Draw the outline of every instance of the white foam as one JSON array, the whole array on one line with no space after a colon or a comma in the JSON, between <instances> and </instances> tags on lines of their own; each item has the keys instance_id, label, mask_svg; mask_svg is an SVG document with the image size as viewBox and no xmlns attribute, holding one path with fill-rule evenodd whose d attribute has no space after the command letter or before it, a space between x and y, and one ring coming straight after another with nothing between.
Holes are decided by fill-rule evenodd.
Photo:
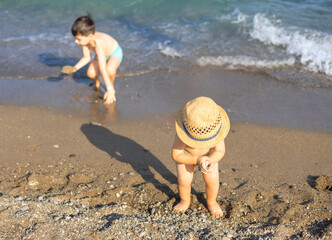
<instances>
[{"instance_id":1,"label":"white foam","mask_svg":"<svg viewBox=\"0 0 332 240\"><path fill-rule=\"evenodd\" d=\"M293 27L284 27L280 21L276 20L271 20L263 14L255 14L253 21L253 28L249 35L253 38L260 41L268 45L272 44L273 45L285 47L287 53L297 56L301 64L303 64L307 70L315 72L321 72L332 76L332 36L328 34L307 29L303 30Z\"/></svg>"},{"instance_id":2,"label":"white foam","mask_svg":"<svg viewBox=\"0 0 332 240\"><path fill-rule=\"evenodd\" d=\"M245 14L243 14L240 10L236 8L232 13L220 16L218 19L221 21L227 21L227 20L237 24L241 23L245 23L247 20L249 16Z\"/></svg>"},{"instance_id":3,"label":"white foam","mask_svg":"<svg viewBox=\"0 0 332 240\"><path fill-rule=\"evenodd\" d=\"M28 41L32 43L35 43L41 41L56 41L60 43L67 43L74 42L74 40L71 34L59 35L61 34L51 34L44 33L40 34L34 35L21 36L15 37L11 37L0 39L0 41L5 42L15 42Z\"/></svg>"},{"instance_id":4,"label":"white foam","mask_svg":"<svg viewBox=\"0 0 332 240\"><path fill-rule=\"evenodd\" d=\"M159 44L159 48L161 53L167 56L173 57L177 57L179 58L183 56L184 55L180 53L175 49L169 46L165 46L161 44Z\"/></svg>"},{"instance_id":5,"label":"white foam","mask_svg":"<svg viewBox=\"0 0 332 240\"><path fill-rule=\"evenodd\" d=\"M202 57L197 60L197 62L200 66L213 65L220 66L224 66L228 68L249 67L269 68L273 68L285 66L291 66L295 64L295 58L291 57L287 59L277 60L262 60L257 58L246 56L220 56L216 57L209 56L205 57Z\"/></svg>"}]
</instances>

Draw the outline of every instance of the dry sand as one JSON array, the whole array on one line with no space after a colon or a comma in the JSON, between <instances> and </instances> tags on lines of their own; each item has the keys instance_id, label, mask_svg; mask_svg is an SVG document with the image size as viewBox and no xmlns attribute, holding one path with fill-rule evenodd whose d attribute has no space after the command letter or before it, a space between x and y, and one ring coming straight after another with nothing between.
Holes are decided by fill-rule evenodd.
<instances>
[{"instance_id":1,"label":"dry sand","mask_svg":"<svg viewBox=\"0 0 332 240\"><path fill-rule=\"evenodd\" d=\"M161 115L142 120L97 122L86 116L74 116L40 108L9 106L0 105L0 235L1 239L168 239L326 239L332 238L331 164L332 148L332 134L250 124L233 123L226 141L226 155L219 165L221 176L221 184L218 200L224 211L224 218L217 220L210 217L204 202L204 184L199 172L194 175L192 204L187 214L173 214L170 209L178 199L176 181L175 165L170 156L170 150L174 134L174 115Z\"/></svg>"}]
</instances>

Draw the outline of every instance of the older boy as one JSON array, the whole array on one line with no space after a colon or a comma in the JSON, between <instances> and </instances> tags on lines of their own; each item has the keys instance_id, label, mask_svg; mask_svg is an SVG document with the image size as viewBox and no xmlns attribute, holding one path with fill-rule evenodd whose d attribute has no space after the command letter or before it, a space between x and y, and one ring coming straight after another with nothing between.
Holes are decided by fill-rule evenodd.
<instances>
[{"instance_id":1,"label":"older boy","mask_svg":"<svg viewBox=\"0 0 332 240\"><path fill-rule=\"evenodd\" d=\"M108 34L100 32L95 32L95 25L93 20L88 16L81 16L72 24L72 33L75 38L75 43L81 46L83 51L83 56L75 66L65 66L61 69L63 73L70 74L75 72L90 62L91 58L90 50L96 53L96 57L94 58L87 71L88 77L94 80L96 90L100 90L100 82L98 78L99 71L100 72L105 83L107 91L104 96L105 103L110 104L116 101L115 95L114 82L117 70L122 60L123 54L121 48L116 40Z\"/></svg>"},{"instance_id":2,"label":"older boy","mask_svg":"<svg viewBox=\"0 0 332 240\"><path fill-rule=\"evenodd\" d=\"M193 178L193 174L197 164L202 172L206 190L207 205L212 217L219 218L223 215L222 210L216 200L219 188L219 176L218 163L223 157L225 153L225 148L224 139L227 135L230 127L229 119L226 112L211 99L206 97L199 97L190 101L181 108L177 115L176 122L176 134L172 149L172 158L177 163L178 187L180 198L180 202L172 209L176 212L184 212L189 208L190 204L191 183Z\"/></svg>"}]
</instances>

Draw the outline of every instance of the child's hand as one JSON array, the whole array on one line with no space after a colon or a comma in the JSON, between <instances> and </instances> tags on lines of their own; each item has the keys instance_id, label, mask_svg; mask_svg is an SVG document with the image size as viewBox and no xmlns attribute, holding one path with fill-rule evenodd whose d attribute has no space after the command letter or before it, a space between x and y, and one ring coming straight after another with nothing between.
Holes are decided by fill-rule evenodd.
<instances>
[{"instance_id":1,"label":"child's hand","mask_svg":"<svg viewBox=\"0 0 332 240\"><path fill-rule=\"evenodd\" d=\"M116 100L115 96L115 92L114 89L112 90L113 89L108 89L106 93L104 95L105 104L112 104L114 101L114 104Z\"/></svg>"},{"instance_id":2,"label":"child's hand","mask_svg":"<svg viewBox=\"0 0 332 240\"><path fill-rule=\"evenodd\" d=\"M61 71L62 73L69 74L76 72L77 69L76 68L72 66L67 65L63 67Z\"/></svg>"},{"instance_id":3,"label":"child's hand","mask_svg":"<svg viewBox=\"0 0 332 240\"><path fill-rule=\"evenodd\" d=\"M199 158L198 164L200 165L202 173L206 174L212 171L213 167L214 166L209 157L205 156L203 156Z\"/></svg>"}]
</instances>

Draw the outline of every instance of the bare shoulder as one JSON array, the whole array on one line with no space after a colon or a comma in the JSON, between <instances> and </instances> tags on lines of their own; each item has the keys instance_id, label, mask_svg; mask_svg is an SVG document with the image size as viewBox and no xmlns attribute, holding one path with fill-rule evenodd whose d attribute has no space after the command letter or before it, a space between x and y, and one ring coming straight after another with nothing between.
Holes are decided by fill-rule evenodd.
<instances>
[{"instance_id":1,"label":"bare shoulder","mask_svg":"<svg viewBox=\"0 0 332 240\"><path fill-rule=\"evenodd\" d=\"M95 32L95 34L94 35L96 40L99 41L97 40L101 41L105 41L104 42L113 44L117 43L117 42L113 37L108 34L101 32Z\"/></svg>"}]
</instances>

